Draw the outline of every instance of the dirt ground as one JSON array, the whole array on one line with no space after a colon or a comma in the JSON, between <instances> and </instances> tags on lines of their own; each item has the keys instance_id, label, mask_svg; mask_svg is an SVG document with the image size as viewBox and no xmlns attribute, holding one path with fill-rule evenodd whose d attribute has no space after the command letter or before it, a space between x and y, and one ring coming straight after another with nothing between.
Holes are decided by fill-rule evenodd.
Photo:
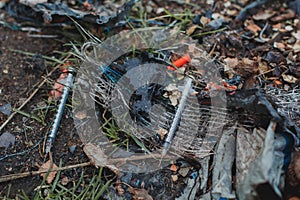
<instances>
[{"instance_id":1,"label":"dirt ground","mask_svg":"<svg viewBox=\"0 0 300 200\"><path fill-rule=\"evenodd\" d=\"M45 61L41 57L36 59L17 53L12 52L12 50L20 50L26 52L31 52L37 55L51 55L54 50L62 50L62 41L51 39L30 38L26 32L14 31L7 28L0 27L1 62L0 71L1 76L0 83L1 90L0 101L2 105L9 103L14 107L20 106L33 90L36 83L41 81L42 75L46 75L47 71L53 66L46 66ZM33 146L41 141L49 127L45 127L33 120L27 119L21 115L16 115L12 121L5 127L3 131L8 131L16 136L16 141L15 146L7 150L1 149L1 158L5 155L24 151L29 149ZM8 158L0 162L0 174L5 175L14 172L24 172L30 170L37 170L39 165L43 163L43 157L40 153L42 146L41 142L37 147L19 156ZM12 181L12 189L13 193L23 190L29 194L39 185L41 180L39 176L35 176L24 179ZM80 141L66 137L58 137L57 144L61 147L62 153L60 157L66 162L72 162L76 157L67 152L69 145L74 144L80 146ZM30 113L40 103L47 99L49 92L49 84L43 87L29 103L25 106L24 111ZM69 135L72 131L72 127L67 124L71 124L71 118L63 119L64 126L61 132ZM1 183L1 192L5 191L8 183ZM47 115L47 122L51 122L54 113ZM7 118L0 113L0 117L1 125ZM37 65L35 62L39 62ZM39 63L45 63L42 65Z\"/></svg>"},{"instance_id":2,"label":"dirt ground","mask_svg":"<svg viewBox=\"0 0 300 200\"><path fill-rule=\"evenodd\" d=\"M259 35L269 18L263 19L267 16L255 16L263 18L254 24L251 13L248 24L233 22L226 25L230 27L226 34L210 35L198 38L200 42L208 52L214 50L213 56L232 59L237 57L239 62L246 57L256 62L259 67L265 67L265 62L276 63L267 69L262 69L268 76L266 83L281 87L293 87L299 84L300 71L299 64L299 51L294 49L295 40L290 41L292 33L297 33L299 38L300 23L298 13L281 20L277 19L271 20L271 26L266 31L264 36ZM59 64L42 58L42 55L58 58L62 55L57 52L68 52L71 48L65 44L71 42L69 37L61 36L54 38L42 38L30 37L28 32L16 31L6 27L0 26L0 105L9 104L15 108L19 107L29 96L37 86L50 71ZM37 94L26 105L21 111L41 116L41 113L47 113L43 124L22 114L16 114L0 133L9 132L15 136L15 144L7 149L0 147L0 176L17 173L37 171L46 159L43 153L45 138L51 126L55 113L55 104L51 105L47 111L43 108L47 106L47 100L54 80L58 78L60 71L56 70L51 76L48 82L40 88ZM87 162L89 160L83 151L83 146L77 134L73 124L71 107L66 108L53 150L53 161L57 164L61 162L63 166ZM0 183L0 197L6 195L10 184L10 196L13 197L23 191L29 196L33 196L35 189L41 184L42 178L38 175L6 182ZM247 71L250 63L242 63L240 67L234 69L245 77L244 88L250 88L254 85L251 74L256 73L252 68ZM72 177L75 182L79 177L82 171L92 174L98 170L91 166L63 171L62 176ZM262 11L268 7L275 12L274 16L282 16L287 13L288 7L282 7L278 1L273 4L267 4L258 10ZM295 82L278 77L288 68L285 60L291 53L294 58L293 63L289 69L288 74L296 78ZM190 23L184 30L201 34L200 30L194 29ZM288 188L287 192L300 196L299 188ZM153 1L156 7L170 8L170 5L165 5L159 1ZM225 7L220 3L216 3L214 12L221 11ZM233 6L232 10L228 10L228 15L233 18L238 14ZM9 117L0 112L0 126ZM274 31L278 23L281 23L279 34L274 37ZM183 11L182 7L177 10L173 7L178 6L174 1L171 5L174 12ZM253 38L263 39L267 37L271 40L267 42L254 41ZM197 14L206 12L204 8L196 12ZM292 26L293 30L286 30L288 25ZM100 30L92 29L93 33L97 34ZM34 55L24 55L29 51ZM167 190L171 194L173 190ZM202 6L204 1L200 1ZM213 46L214 42L218 44ZM264 62L259 59L263 58ZM21 155L13 155L19 153ZM13 50L23 51L18 52Z\"/></svg>"}]
</instances>

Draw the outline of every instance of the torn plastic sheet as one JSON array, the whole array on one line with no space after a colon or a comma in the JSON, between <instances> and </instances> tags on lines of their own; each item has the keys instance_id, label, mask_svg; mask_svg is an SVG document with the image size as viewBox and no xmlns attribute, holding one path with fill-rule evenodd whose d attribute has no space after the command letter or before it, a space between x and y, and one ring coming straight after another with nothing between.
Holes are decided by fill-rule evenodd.
<instances>
[{"instance_id":1,"label":"torn plastic sheet","mask_svg":"<svg viewBox=\"0 0 300 200\"><path fill-rule=\"evenodd\" d=\"M212 191L212 195L213 199L218 199L222 198L235 199L235 194L232 188L232 175L231 171L235 157L235 134L236 126L233 126L228 129L223 131L223 134L217 147L216 152L214 158L214 165L212 181L213 188Z\"/></svg>"},{"instance_id":2,"label":"torn plastic sheet","mask_svg":"<svg viewBox=\"0 0 300 200\"><path fill-rule=\"evenodd\" d=\"M261 193L261 190L274 198L271 199L279 199L282 195L281 191L284 189L284 167L285 156L284 151L287 144L286 139L280 134L275 133L276 122L271 121L267 129L258 128L251 131L237 125L227 129L225 129L219 143L216 148L214 158L212 184L212 190L208 192L203 191L202 199L210 200L231 199L247 200L262 199L269 197ZM199 174L201 185L209 184L208 179L203 176L208 176L208 174ZM232 174L234 163L236 168L235 175L236 179L235 181ZM235 183L236 192L233 189L232 183ZM206 161L202 160L201 164Z\"/></svg>"},{"instance_id":3,"label":"torn plastic sheet","mask_svg":"<svg viewBox=\"0 0 300 200\"><path fill-rule=\"evenodd\" d=\"M199 173L195 171L190 178L189 178L185 180L187 185L184 190L182 195L179 197L174 200L194 200L196 195L196 193L200 185L200 180L198 174ZM194 177L193 175L194 173Z\"/></svg>"},{"instance_id":4,"label":"torn plastic sheet","mask_svg":"<svg viewBox=\"0 0 300 200\"><path fill-rule=\"evenodd\" d=\"M101 24L106 24L109 22L117 23L119 21L124 19L127 15L130 10L137 0L121 1L116 2L104 1L104 4L97 1L93 1L93 3L89 4L89 10L83 5L76 5L76 9L70 7L66 4L60 2L48 3L48 1L26 0L15 1L13 0L8 3L8 13L13 16L25 20L36 21L34 22L42 21L45 23L57 24L55 18L60 16L68 17L72 17L76 19L80 19L87 22ZM61 20L59 20L59 24L61 24ZM123 5L118 5L118 3L121 4Z\"/></svg>"},{"instance_id":5,"label":"torn plastic sheet","mask_svg":"<svg viewBox=\"0 0 300 200\"><path fill-rule=\"evenodd\" d=\"M263 143L263 147L255 160L249 166L248 172L237 186L238 186L237 193L239 199L245 199L249 200L256 199L261 196L259 187L263 185L267 185L271 186L271 191L263 191L268 193L276 198L280 198L282 196L281 192L284 186L284 173L283 169L284 159L283 148L284 150L286 144L284 139L281 137L276 136L274 131L276 127L276 123L270 122L269 126L265 133L265 137ZM244 149L243 153L249 152Z\"/></svg>"},{"instance_id":6,"label":"torn plastic sheet","mask_svg":"<svg viewBox=\"0 0 300 200\"><path fill-rule=\"evenodd\" d=\"M200 164L201 166L199 170L198 171L194 171L189 178L185 179L185 184L187 185L181 195L182 196L177 197L176 200L191 200L198 199L196 196L199 191L203 193L206 193L207 191L207 185L209 174L209 163L210 157L208 156L203 158L202 157ZM210 199L210 195L209 198L207 195L206 199L208 199ZM204 199L203 196L199 199Z\"/></svg>"}]
</instances>

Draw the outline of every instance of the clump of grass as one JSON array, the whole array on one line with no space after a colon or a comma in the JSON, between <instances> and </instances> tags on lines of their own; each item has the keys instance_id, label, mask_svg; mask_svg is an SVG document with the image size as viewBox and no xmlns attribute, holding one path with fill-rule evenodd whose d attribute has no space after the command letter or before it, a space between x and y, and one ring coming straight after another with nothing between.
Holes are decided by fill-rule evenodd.
<instances>
[{"instance_id":1,"label":"clump of grass","mask_svg":"<svg viewBox=\"0 0 300 200\"><path fill-rule=\"evenodd\" d=\"M39 200L43 199L48 200L53 199L60 200L73 199L71 200L94 199L100 199L107 190L111 183L112 179L107 181L104 179L103 172L103 168L101 167L98 172L87 176L92 177L90 180L85 179L86 175L83 169L81 175L78 180L74 181L65 186L60 182L61 178L61 172L58 172L55 179L51 184L47 184L46 181L47 175L44 179L41 185L36 188L35 194L32 198L27 195L23 190L22 194L18 194L15 199L30 200ZM10 200L9 193L5 196L7 197L2 197L3 199ZM71 184L71 186L68 185Z\"/></svg>"}]
</instances>

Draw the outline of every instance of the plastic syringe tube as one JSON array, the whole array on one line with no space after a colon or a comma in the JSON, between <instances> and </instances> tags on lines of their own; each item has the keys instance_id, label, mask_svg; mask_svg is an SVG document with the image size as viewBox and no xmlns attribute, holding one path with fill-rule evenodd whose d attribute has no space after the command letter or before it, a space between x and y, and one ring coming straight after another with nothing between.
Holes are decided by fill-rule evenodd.
<instances>
[{"instance_id":1,"label":"plastic syringe tube","mask_svg":"<svg viewBox=\"0 0 300 200\"><path fill-rule=\"evenodd\" d=\"M192 85L192 79L189 77L186 78L186 83L185 83L183 92L182 93L181 98L179 102L178 107L175 114L174 118L164 143L162 152L162 156L165 156L167 153L171 145L172 140L174 136L180 121L184 108L186 104L187 99Z\"/></svg>"}]
</instances>

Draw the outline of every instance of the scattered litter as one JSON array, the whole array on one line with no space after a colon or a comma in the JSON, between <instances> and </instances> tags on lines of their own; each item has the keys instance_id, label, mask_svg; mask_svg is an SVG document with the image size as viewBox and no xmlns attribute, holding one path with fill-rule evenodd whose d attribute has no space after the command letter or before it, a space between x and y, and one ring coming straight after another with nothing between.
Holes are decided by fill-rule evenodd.
<instances>
[{"instance_id":1,"label":"scattered litter","mask_svg":"<svg viewBox=\"0 0 300 200\"><path fill-rule=\"evenodd\" d=\"M72 8L67 4L59 2L55 2L51 3L47 1L42 0L38 1L31 1L23 0L18 2L12 1L8 3L9 14L15 17L37 22L39 21L48 24L65 25L61 22L71 21L67 18L70 17L97 24L107 24L108 22L115 21L115 23L125 18L135 2L135 0L131 0L126 2L122 5L118 5L117 3L105 3L105 4L98 2L88 3L88 1L83 2L78 6L76 8ZM23 7L26 6L26 9Z\"/></svg>"},{"instance_id":2,"label":"scattered litter","mask_svg":"<svg viewBox=\"0 0 300 200\"><path fill-rule=\"evenodd\" d=\"M39 169L38 171L53 170L54 170L54 171L52 171L48 173L41 173L41 175L44 179L47 176L46 180L48 184L51 184L54 179L56 175L57 171L55 171L59 167L54 163L53 163L49 160L43 164Z\"/></svg>"},{"instance_id":3,"label":"scattered litter","mask_svg":"<svg viewBox=\"0 0 300 200\"><path fill-rule=\"evenodd\" d=\"M11 113L12 108L10 103L8 104L6 104L2 106L0 106L0 112L4 114L5 115L10 115Z\"/></svg>"},{"instance_id":4,"label":"scattered litter","mask_svg":"<svg viewBox=\"0 0 300 200\"><path fill-rule=\"evenodd\" d=\"M190 200L195 199L196 195L196 193L200 185L200 182L201 182L197 172L193 172L190 178L185 179L185 183L188 185L184 188L184 190L180 197L175 198L175 200Z\"/></svg>"},{"instance_id":5,"label":"scattered litter","mask_svg":"<svg viewBox=\"0 0 300 200\"><path fill-rule=\"evenodd\" d=\"M6 131L6 132L3 133L0 137L0 147L8 148L9 147L14 145L15 144L15 140L16 140L15 136L10 133Z\"/></svg>"},{"instance_id":6,"label":"scattered litter","mask_svg":"<svg viewBox=\"0 0 300 200\"><path fill-rule=\"evenodd\" d=\"M214 166L213 173L212 184L214 187L212 189L212 193L213 199L219 199L223 197L230 199L235 199L235 195L232 188L232 175L231 173L233 164L235 157L235 125L227 130L224 130L220 141L216 149L216 152L214 156Z\"/></svg>"}]
</instances>

